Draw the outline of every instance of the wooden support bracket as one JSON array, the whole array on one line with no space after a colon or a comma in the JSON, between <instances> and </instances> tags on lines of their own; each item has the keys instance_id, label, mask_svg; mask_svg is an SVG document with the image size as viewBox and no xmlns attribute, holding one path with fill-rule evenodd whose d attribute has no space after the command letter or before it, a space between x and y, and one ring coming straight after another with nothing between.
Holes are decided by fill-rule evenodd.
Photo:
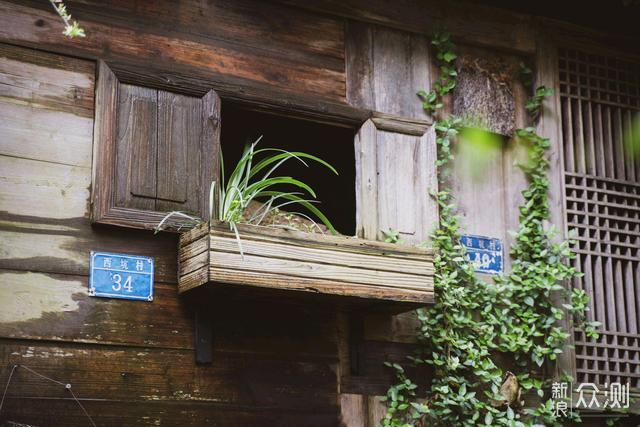
<instances>
[{"instance_id":1,"label":"wooden support bracket","mask_svg":"<svg viewBox=\"0 0 640 427\"><path fill-rule=\"evenodd\" d=\"M361 370L360 363L361 359L360 354L361 345L364 338L364 315L357 311L356 311L349 314L348 323L349 321L349 361L350 365L349 368L351 377L361 375Z\"/></svg>"},{"instance_id":2,"label":"wooden support bracket","mask_svg":"<svg viewBox=\"0 0 640 427\"><path fill-rule=\"evenodd\" d=\"M209 313L206 312L204 308L198 307L195 313L194 325L195 331L195 341L196 363L199 364L211 364L213 359L213 330L212 319Z\"/></svg>"}]
</instances>

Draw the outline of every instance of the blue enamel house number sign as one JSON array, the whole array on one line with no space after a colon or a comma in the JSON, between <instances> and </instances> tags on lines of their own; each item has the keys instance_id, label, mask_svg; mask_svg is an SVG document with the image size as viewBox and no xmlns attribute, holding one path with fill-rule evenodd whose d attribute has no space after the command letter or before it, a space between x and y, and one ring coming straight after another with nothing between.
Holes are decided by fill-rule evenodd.
<instances>
[{"instance_id":1,"label":"blue enamel house number sign","mask_svg":"<svg viewBox=\"0 0 640 427\"><path fill-rule=\"evenodd\" d=\"M479 273L490 274L500 274L503 270L503 249L501 239L469 235L463 235L461 239L462 245L466 248L467 258L474 266L475 271Z\"/></svg>"},{"instance_id":2,"label":"blue enamel house number sign","mask_svg":"<svg viewBox=\"0 0 640 427\"><path fill-rule=\"evenodd\" d=\"M153 287L154 261L152 257L139 256L92 251L90 262L90 277L89 292L90 296L136 300L153 301Z\"/></svg>"}]
</instances>

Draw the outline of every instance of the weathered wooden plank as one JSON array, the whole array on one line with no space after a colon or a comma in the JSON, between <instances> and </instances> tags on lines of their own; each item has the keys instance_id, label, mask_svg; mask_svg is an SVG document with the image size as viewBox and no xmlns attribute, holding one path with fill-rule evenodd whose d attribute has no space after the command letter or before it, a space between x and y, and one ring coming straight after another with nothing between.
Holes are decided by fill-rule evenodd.
<instances>
[{"instance_id":1,"label":"weathered wooden plank","mask_svg":"<svg viewBox=\"0 0 640 427\"><path fill-rule=\"evenodd\" d=\"M44 218L58 219L84 217L87 213L91 170L87 168L20 158L0 156L0 210L15 215L40 215Z\"/></svg>"},{"instance_id":2,"label":"weathered wooden plank","mask_svg":"<svg viewBox=\"0 0 640 427\"><path fill-rule=\"evenodd\" d=\"M301 9L252 0L243 0L230 3L218 0L203 4L195 0L181 0L178 10L169 2L157 2L151 5L147 2L119 0L112 1L107 5L97 0L84 0L76 6L77 13L84 16L138 28L142 17L146 28L153 28L159 32L179 32L182 36L214 41L221 40L246 49L259 49L277 57L296 58L303 62L331 68L340 68L340 62L331 59L339 60L344 58L344 40L342 19L308 12ZM215 26L211 25L212 20L216 22ZM263 43L266 39L270 43Z\"/></svg>"},{"instance_id":3,"label":"weathered wooden plank","mask_svg":"<svg viewBox=\"0 0 640 427\"><path fill-rule=\"evenodd\" d=\"M198 254L191 257L186 258L184 261L180 261L178 273L180 278L188 275L193 272L197 270L204 269L206 270L209 264L209 258L210 254L207 243L207 249L203 252Z\"/></svg>"},{"instance_id":4,"label":"weathered wooden plank","mask_svg":"<svg viewBox=\"0 0 640 427\"><path fill-rule=\"evenodd\" d=\"M355 22L349 22L347 29L347 99L352 105L405 118L423 119L427 117L419 102L407 102L407 100L417 100L415 93L419 90L429 88L430 82L428 43L425 37L418 35L374 25Z\"/></svg>"},{"instance_id":5,"label":"weathered wooden plank","mask_svg":"<svg viewBox=\"0 0 640 427\"><path fill-rule=\"evenodd\" d=\"M160 91L158 95L158 148L157 152L158 172L156 210L164 211L179 210L200 212L200 198L202 193L200 189L200 175L196 173L190 173L186 171L199 171L201 163L213 160L206 158L201 159L202 107L202 99ZM219 140L211 143L219 144Z\"/></svg>"},{"instance_id":6,"label":"weathered wooden plank","mask_svg":"<svg viewBox=\"0 0 640 427\"><path fill-rule=\"evenodd\" d=\"M93 103L93 66L90 62L49 54L34 55L32 50L1 44L0 55L3 59L0 63L0 153L10 156L85 167L91 167L91 146Z\"/></svg>"},{"instance_id":7,"label":"weathered wooden plank","mask_svg":"<svg viewBox=\"0 0 640 427\"><path fill-rule=\"evenodd\" d=\"M437 206L427 193L437 187L435 161L435 142L432 128L419 138L383 131L376 133L377 145L377 159L376 172L378 180L378 237L382 238L381 231L398 230L405 245L423 243L437 222Z\"/></svg>"},{"instance_id":8,"label":"weathered wooden plank","mask_svg":"<svg viewBox=\"0 0 640 427\"><path fill-rule=\"evenodd\" d=\"M209 211L210 195L210 189L213 181L220 182L220 168L221 146L220 142L221 130L221 100L218 94L213 90L209 90L202 99L202 113L201 124L202 130L200 136L200 167L201 177L200 182L199 209L201 217L208 221L214 219L209 217L215 214Z\"/></svg>"},{"instance_id":9,"label":"weathered wooden plank","mask_svg":"<svg viewBox=\"0 0 640 427\"><path fill-rule=\"evenodd\" d=\"M88 280L86 276L61 275L5 270L0 270L0 337L32 341L45 341L83 345L101 344L113 349L124 346L192 350L194 344L191 299L179 296L175 286L156 282L154 302L144 304L120 300L88 297ZM261 302L224 300L218 299L209 301L216 335L215 348L223 352L254 353L258 359L264 354L276 354L287 358L304 357L335 358L335 341L333 337L333 312L329 310L310 310L306 307L284 306L272 303L267 305ZM256 318L259 322L247 321Z\"/></svg>"},{"instance_id":10,"label":"weathered wooden plank","mask_svg":"<svg viewBox=\"0 0 640 427\"><path fill-rule=\"evenodd\" d=\"M0 358L3 368L3 378L7 378L9 367L14 364L23 364L45 375L71 384L75 393L85 399L96 400L106 399L133 402L157 401L174 402L193 400L234 404L251 404L283 409L324 409L336 406L335 374L332 369L335 361L329 358L305 357L298 355L291 359L282 354L257 357L253 354L214 351L215 364L197 367L193 362L193 351L165 349L94 346L64 344L58 345L4 340L0 350ZM22 369L14 374L8 395L15 397L60 397L61 386L46 382Z\"/></svg>"},{"instance_id":11,"label":"weathered wooden plank","mask_svg":"<svg viewBox=\"0 0 640 427\"><path fill-rule=\"evenodd\" d=\"M377 164L377 157L376 136L377 130L375 125L371 120L367 120L359 130L355 137L354 146L355 150L356 176L356 235L361 238L368 239L376 239L379 231L377 205L378 189L378 180L376 172Z\"/></svg>"},{"instance_id":12,"label":"weathered wooden plank","mask_svg":"<svg viewBox=\"0 0 640 427\"><path fill-rule=\"evenodd\" d=\"M375 125L377 129L392 132L409 135L420 136L424 135L432 125L432 120L414 119L407 119L402 117L379 113L374 112L371 119Z\"/></svg>"},{"instance_id":13,"label":"weathered wooden plank","mask_svg":"<svg viewBox=\"0 0 640 427\"><path fill-rule=\"evenodd\" d=\"M93 158L94 165L91 178L92 185L91 190L91 220L95 222L103 220L109 212L114 200L114 196L111 190L111 183L115 183L114 169L116 149L105 150L104 146L114 147L118 137L116 120L117 116L119 82L115 75L103 61L98 61L97 67L96 98L100 100L97 104L95 109L93 147Z\"/></svg>"},{"instance_id":14,"label":"weathered wooden plank","mask_svg":"<svg viewBox=\"0 0 640 427\"><path fill-rule=\"evenodd\" d=\"M390 9L387 1L381 0L308 0L302 2L298 0L279 0L280 3L296 5L310 10L378 24L403 30L424 34L432 33L435 29L444 27L458 40L466 44L500 48L530 54L535 53L535 39L530 17L489 6L475 4L471 7L465 3L453 3L432 1L406 2L396 4ZM468 25L471 21L475 25Z\"/></svg>"},{"instance_id":15,"label":"weathered wooden plank","mask_svg":"<svg viewBox=\"0 0 640 427\"><path fill-rule=\"evenodd\" d=\"M0 97L5 102L26 105L41 109L65 112L87 118L92 117L94 97L93 91L94 83L94 67L92 62L45 53L38 51L36 55L32 50L4 44L0 44Z\"/></svg>"},{"instance_id":16,"label":"weathered wooden plank","mask_svg":"<svg viewBox=\"0 0 640 427\"><path fill-rule=\"evenodd\" d=\"M385 416L387 408L386 407L386 403L381 400L382 395L375 395L371 396L367 396L368 406L368 426L375 426L379 425Z\"/></svg>"},{"instance_id":17,"label":"weathered wooden plank","mask_svg":"<svg viewBox=\"0 0 640 427\"><path fill-rule=\"evenodd\" d=\"M87 168L91 168L91 143L93 128L93 119L79 116L60 111L39 108L33 105L8 102L0 93L0 154L8 156L24 158Z\"/></svg>"},{"instance_id":18,"label":"weathered wooden plank","mask_svg":"<svg viewBox=\"0 0 640 427\"><path fill-rule=\"evenodd\" d=\"M154 210L155 204L157 181L158 127L158 90L123 84L118 86L118 104L116 112L116 123L117 135L115 147L109 147L115 151L115 161L113 175L115 182L96 181L96 184L108 190L111 186L115 184L115 206L147 210ZM97 161L107 161L108 156L101 156ZM96 141L102 146L106 146L108 141ZM109 197L103 193L102 197Z\"/></svg>"},{"instance_id":19,"label":"weathered wooden plank","mask_svg":"<svg viewBox=\"0 0 640 427\"><path fill-rule=\"evenodd\" d=\"M340 393L340 409L341 407L340 425L346 427L364 427L366 426L365 422L367 414L367 409L365 403L366 397L360 394L348 393Z\"/></svg>"},{"instance_id":20,"label":"weathered wooden plank","mask_svg":"<svg viewBox=\"0 0 640 427\"><path fill-rule=\"evenodd\" d=\"M559 78L557 46L553 45L546 37L540 37L537 41L536 66L536 85L543 85L554 90L554 94L545 102L536 129L539 135L549 138L550 144L548 156L549 162L549 186L548 199L551 223L559 233L557 239L567 238L567 230L564 199L565 195L565 186L564 171L568 170L565 161L573 162L573 158L563 157L563 148L568 146L567 134L563 140L563 127L565 123L565 101L559 97ZM562 370L569 373L575 378L576 371L575 350L571 345L558 358L558 364ZM569 345L573 342L574 335L566 316L563 326L569 333ZM558 306L565 301L556 300ZM564 286L572 286L569 282Z\"/></svg>"},{"instance_id":21,"label":"weathered wooden plank","mask_svg":"<svg viewBox=\"0 0 640 427\"><path fill-rule=\"evenodd\" d=\"M522 192L528 185L527 179L518 164L526 162L529 153L527 143L519 138L512 138L506 142L504 153L504 162L503 166L505 194L504 195L504 219L506 230L516 230L520 223L520 214L519 207L523 205L524 199ZM517 106L515 120L516 128L524 128L530 125L528 112L522 107L525 103L529 95L528 90L521 84L513 84L513 92L514 100ZM507 231L504 244L505 251L504 264L505 271L509 271L511 267L511 258L507 256L508 250L514 242L513 236Z\"/></svg>"},{"instance_id":22,"label":"weathered wooden plank","mask_svg":"<svg viewBox=\"0 0 640 427\"><path fill-rule=\"evenodd\" d=\"M432 286L432 278L428 276L420 276L374 270L360 269L328 264L322 264L301 260L288 260L279 258L254 256L245 253L244 257L239 254L212 251L210 257L209 264L212 268L221 269L226 268L230 270L229 274L233 274L235 270L239 270L238 275L254 271L277 274L295 281L298 277L307 278L325 279L341 283L345 287L356 287L361 284L404 289L422 290L429 293Z\"/></svg>"},{"instance_id":23,"label":"weathered wooden plank","mask_svg":"<svg viewBox=\"0 0 640 427\"><path fill-rule=\"evenodd\" d=\"M341 282L335 282L324 279L297 277L293 280L288 276L257 271L234 271L227 268L209 268L209 280L213 282L246 285L262 287L274 289L289 290L341 296L375 300L376 299L425 304L431 304L434 299L433 293L423 290L418 291L410 289L404 289L389 287L362 285L347 287ZM180 292L188 290L180 286Z\"/></svg>"},{"instance_id":24,"label":"weathered wooden plank","mask_svg":"<svg viewBox=\"0 0 640 427\"><path fill-rule=\"evenodd\" d=\"M374 61L372 65L373 71L373 84L375 96L375 110L404 117L419 118L425 118L426 116L419 102L410 102L416 99L415 91L429 87L430 80L428 47L429 43L426 37L381 27L376 25L373 30L373 51L371 55Z\"/></svg>"},{"instance_id":25,"label":"weathered wooden plank","mask_svg":"<svg viewBox=\"0 0 640 427\"><path fill-rule=\"evenodd\" d=\"M376 299L386 299L429 303L433 297L433 269L429 251L339 236L328 236L244 225L240 226L240 243L225 223L213 223L209 236L202 231L210 225L204 224L182 236L180 248L180 291L184 292L209 282L217 282L214 288L224 283L287 290L293 290Z\"/></svg>"},{"instance_id":26,"label":"weathered wooden plank","mask_svg":"<svg viewBox=\"0 0 640 427\"><path fill-rule=\"evenodd\" d=\"M375 91L373 77L373 25L353 20L346 21L345 38L346 64L347 83L346 92L348 102L352 105L366 105L371 106L375 105Z\"/></svg>"},{"instance_id":27,"label":"weathered wooden plank","mask_svg":"<svg viewBox=\"0 0 640 427\"><path fill-rule=\"evenodd\" d=\"M436 223L437 217L437 207L429 195L429 190L437 188L434 166L435 158L435 142L431 131L420 137L392 133L379 130L375 135L376 139L377 157L376 171L378 183L377 188L378 236L382 236L382 231L397 230L406 244L418 244L424 242Z\"/></svg>"},{"instance_id":28,"label":"weathered wooden plank","mask_svg":"<svg viewBox=\"0 0 640 427\"><path fill-rule=\"evenodd\" d=\"M227 237L219 237L212 233L210 240L212 253L225 252L239 254L241 245L244 254L265 257L271 257L289 260L304 261L347 267L362 270L372 270L388 272L398 272L401 264L403 274L410 275L426 276L434 274L433 266L427 259L420 261L411 259L403 260L393 257L388 257L383 254L377 256L346 252L286 245L266 242L258 242L243 238L240 243ZM193 249L199 250L200 245Z\"/></svg>"},{"instance_id":29,"label":"weathered wooden plank","mask_svg":"<svg viewBox=\"0 0 640 427\"><path fill-rule=\"evenodd\" d=\"M47 211L42 211L41 216L17 215L7 213L6 208L3 204L0 214L0 268L24 271L34 271L78 275L89 275L89 255L91 250L131 253L155 257L155 276L158 281L173 283L177 282L176 273L176 236L166 234L154 236L151 232L141 232L103 227L92 227L87 217L67 217L59 220L47 218ZM37 208L31 213L41 213Z\"/></svg>"},{"instance_id":30,"label":"weathered wooden plank","mask_svg":"<svg viewBox=\"0 0 640 427\"><path fill-rule=\"evenodd\" d=\"M505 204L505 154L507 142L499 138L497 146L489 146L482 152L480 157L474 149L475 141L466 139L459 143L454 165L453 188L465 233L498 238L504 242L507 234L507 226L505 222L505 214L508 208ZM516 169L510 172L517 173Z\"/></svg>"},{"instance_id":31,"label":"weathered wooden plank","mask_svg":"<svg viewBox=\"0 0 640 427\"><path fill-rule=\"evenodd\" d=\"M188 427L197 427L205 425L222 425L230 427L240 427L262 425L278 427L298 426L303 427L324 427L335 424L337 418L336 407L316 408L307 410L295 408L290 410L267 406L191 400L183 400L178 402L150 401L132 403L128 401L116 400L102 400L81 399L83 405L98 425L106 427L176 425ZM4 404L2 420L20 422L35 426L42 426L50 424L51 420L55 420L57 425L76 425L81 426L90 425L89 421L73 399L64 398L53 399L33 397L23 398L14 398L8 397Z\"/></svg>"},{"instance_id":32,"label":"weathered wooden plank","mask_svg":"<svg viewBox=\"0 0 640 427\"><path fill-rule=\"evenodd\" d=\"M88 294L88 277L7 270L0 270L0 337L21 339L103 344L126 344L140 346L193 349L193 342L191 317L184 301L179 301L176 285L155 283L154 302L146 304L102 298L91 298Z\"/></svg>"},{"instance_id":33,"label":"weathered wooden plank","mask_svg":"<svg viewBox=\"0 0 640 427\"><path fill-rule=\"evenodd\" d=\"M337 251L354 252L378 256L382 254L386 257L396 257L400 259L413 259L423 261L432 257L431 249L421 247L405 246L347 236L327 234L309 233L301 231L243 224L237 224L240 236L258 241L276 241L284 244L314 248L323 248ZM228 224L214 221L210 228L216 235L228 237L235 240L235 233L230 230ZM190 236L198 236L206 228L206 224L202 224L200 230L195 229L181 236L181 242L190 241Z\"/></svg>"},{"instance_id":34,"label":"weathered wooden plank","mask_svg":"<svg viewBox=\"0 0 640 427\"><path fill-rule=\"evenodd\" d=\"M70 53L93 59L99 57L108 61L129 62L133 59L153 64L155 68L171 72L171 68L177 65L195 70L194 74L214 76L222 80L250 85L254 82L290 91L297 91L339 101L345 100L345 79L343 66L336 70L309 64L290 58L274 56L255 49L249 50L239 49L233 44L217 40L214 44L209 40L195 40L145 27L135 28L116 25L99 17L84 19L83 26L94 37L87 37L70 43L60 32L55 30L60 24L51 12L22 5L3 2L0 6L0 16L4 17L0 32L0 39L10 42Z\"/></svg>"}]
</instances>

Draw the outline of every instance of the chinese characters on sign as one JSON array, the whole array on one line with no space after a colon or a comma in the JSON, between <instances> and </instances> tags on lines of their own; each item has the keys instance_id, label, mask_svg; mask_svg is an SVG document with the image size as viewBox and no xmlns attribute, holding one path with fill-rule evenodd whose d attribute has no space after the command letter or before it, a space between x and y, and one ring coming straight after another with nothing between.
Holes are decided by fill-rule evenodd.
<instances>
[{"instance_id":1,"label":"chinese characters on sign","mask_svg":"<svg viewBox=\"0 0 640 427\"><path fill-rule=\"evenodd\" d=\"M153 281L154 265L153 258L148 257L100 252L91 252L89 293L91 296L152 301L153 297Z\"/></svg>"},{"instance_id":2,"label":"chinese characters on sign","mask_svg":"<svg viewBox=\"0 0 640 427\"><path fill-rule=\"evenodd\" d=\"M461 244L466 248L467 258L474 266L475 271L479 273L492 274L500 274L503 270L503 251L501 239L478 236L468 235L461 236Z\"/></svg>"},{"instance_id":3,"label":"chinese characters on sign","mask_svg":"<svg viewBox=\"0 0 640 427\"><path fill-rule=\"evenodd\" d=\"M629 408L630 400L630 388L629 384L622 384L613 382L610 386L606 384L601 388L592 383L580 383L576 389L577 397L574 408L578 410L604 411L611 410L623 410ZM556 382L552 384L552 391L553 412L555 417L568 417L570 412L569 403L572 400L572 392L568 383L560 383Z\"/></svg>"}]
</instances>

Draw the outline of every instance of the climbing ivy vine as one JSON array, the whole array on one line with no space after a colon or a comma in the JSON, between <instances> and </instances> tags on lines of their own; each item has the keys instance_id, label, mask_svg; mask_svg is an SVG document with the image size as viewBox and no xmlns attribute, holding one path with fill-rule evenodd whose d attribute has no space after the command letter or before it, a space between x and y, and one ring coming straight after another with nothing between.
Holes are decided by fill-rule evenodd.
<instances>
[{"instance_id":1,"label":"climbing ivy vine","mask_svg":"<svg viewBox=\"0 0 640 427\"><path fill-rule=\"evenodd\" d=\"M578 289L570 290L561 284L579 275L569 262L574 257L567 241L556 242L555 232L544 227L550 216L547 194L549 188L547 151L550 140L537 135L534 126L516 130L517 141L527 147L528 159L520 164L529 184L523 192L524 202L520 209L519 223L511 250L512 270L489 283L478 279L460 241L462 228L456 212L455 198L450 188L451 169L454 158L453 144L465 133L464 120L456 117L439 117L443 97L455 87L457 74L454 64L456 55L449 35L440 33L433 37L440 75L431 92L418 91L424 110L434 115L438 156L437 162L439 190L432 193L440 208L440 224L431 236L434 252L436 304L416 312L420 323L418 338L423 344L423 352L409 358L417 365L426 364L433 367L434 373L430 388L424 397L399 363L388 364L396 373L399 383L389 388L386 398L388 410L382 424L391 427L420 425L439 426L495 426L562 425L563 420L555 419L547 392L551 384L551 370L569 337L562 324L567 314L592 336L598 324L584 322L584 313L587 309L588 296ZM539 86L525 106L533 122L538 118L545 97L552 93L550 89ZM537 399L528 398L525 406L520 390Z\"/></svg>"}]
</instances>

